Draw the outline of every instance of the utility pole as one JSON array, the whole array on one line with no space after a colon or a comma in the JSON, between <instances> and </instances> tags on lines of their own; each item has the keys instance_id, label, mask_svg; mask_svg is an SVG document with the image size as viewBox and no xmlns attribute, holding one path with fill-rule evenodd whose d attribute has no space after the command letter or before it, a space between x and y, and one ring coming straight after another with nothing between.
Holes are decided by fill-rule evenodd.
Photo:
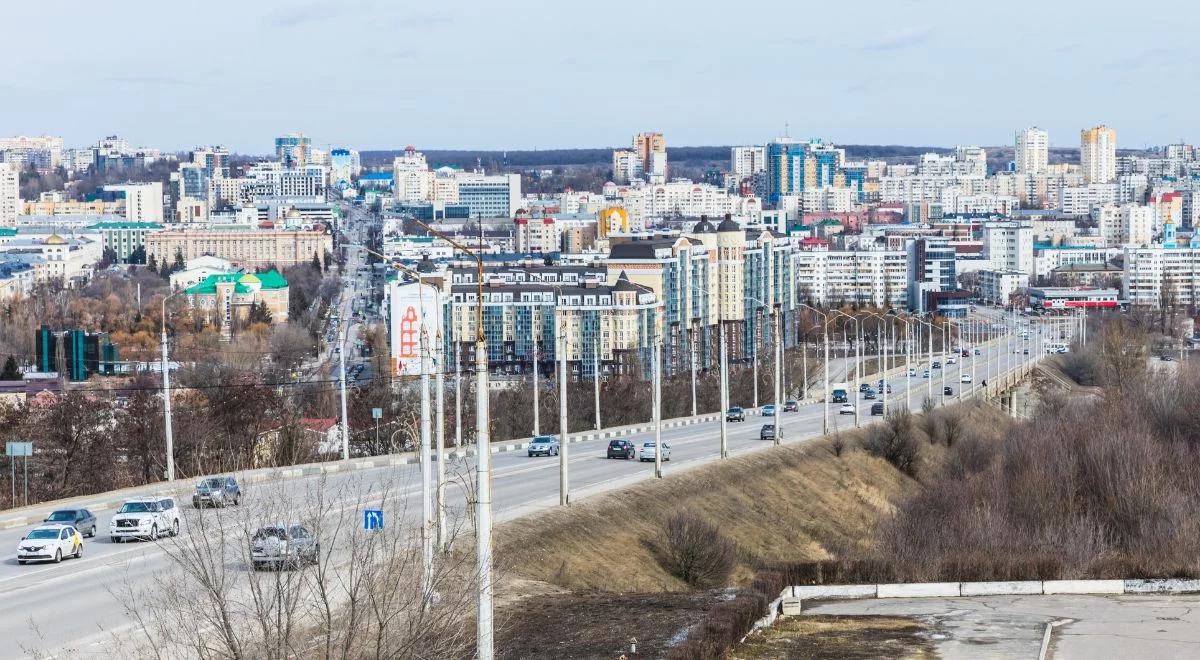
<instances>
[{"instance_id":1,"label":"utility pole","mask_svg":"<svg viewBox=\"0 0 1200 660\"><path fill-rule=\"evenodd\" d=\"M448 535L446 529L446 504L445 500L446 482L445 464L446 460L445 444L444 403L444 360L443 339L439 328L437 340L435 381L436 393L436 493L435 502L437 525L437 547L440 552L445 552L447 548Z\"/></svg>"},{"instance_id":2,"label":"utility pole","mask_svg":"<svg viewBox=\"0 0 1200 660\"><path fill-rule=\"evenodd\" d=\"M774 384L774 408L775 424L774 445L780 445L782 441L782 420L783 412L781 403L783 353L782 346L781 320L782 310L778 310L775 316L775 361Z\"/></svg>"},{"instance_id":3,"label":"utility pole","mask_svg":"<svg viewBox=\"0 0 1200 660\"><path fill-rule=\"evenodd\" d=\"M690 366L691 378L691 415L694 419L698 414L697 403L697 364L696 366L697 353L695 344L694 329L689 331ZM725 412L721 411L722 415Z\"/></svg>"},{"instance_id":4,"label":"utility pole","mask_svg":"<svg viewBox=\"0 0 1200 660\"><path fill-rule=\"evenodd\" d=\"M419 458L421 462L422 498L422 589L423 599L429 599L432 595L432 572L434 542L432 530L433 520L431 482L431 464L430 447L432 439L431 426L431 405L429 387L429 340L428 333L423 326L425 320L422 315L422 327L420 337L420 374L419 378L421 414Z\"/></svg>"},{"instance_id":5,"label":"utility pole","mask_svg":"<svg viewBox=\"0 0 1200 660\"><path fill-rule=\"evenodd\" d=\"M539 380L538 357L538 340L536 328L533 332L533 354L532 358L533 374L533 427L532 436L540 436Z\"/></svg>"},{"instance_id":6,"label":"utility pole","mask_svg":"<svg viewBox=\"0 0 1200 660\"><path fill-rule=\"evenodd\" d=\"M167 299L176 294L172 293L164 297L162 301L161 334L163 398L164 404L164 434L166 457L166 481L174 481L175 477L173 450L173 439L170 385L170 368L168 356L168 341L166 329L166 314L165 307Z\"/></svg>"},{"instance_id":7,"label":"utility pole","mask_svg":"<svg viewBox=\"0 0 1200 660\"><path fill-rule=\"evenodd\" d=\"M718 324L720 359L720 409L719 413L720 427L720 458L728 458L728 426L727 413L729 406L728 379L728 369L725 330L723 323L719 319Z\"/></svg>"},{"instance_id":8,"label":"utility pole","mask_svg":"<svg viewBox=\"0 0 1200 660\"><path fill-rule=\"evenodd\" d=\"M455 421L456 425L455 432L455 448L462 447L462 378L460 354L459 348L456 343L454 347L455 367Z\"/></svg>"},{"instance_id":9,"label":"utility pole","mask_svg":"<svg viewBox=\"0 0 1200 660\"><path fill-rule=\"evenodd\" d=\"M560 449L559 453L560 465L560 506L569 506L569 482L567 452L567 447L569 443L568 432L567 389L568 370L567 349L567 342L564 323L562 328L558 328L560 370L559 375L559 428Z\"/></svg>"},{"instance_id":10,"label":"utility pole","mask_svg":"<svg viewBox=\"0 0 1200 660\"><path fill-rule=\"evenodd\" d=\"M599 344L601 340L601 333L597 333L593 346L593 362L594 398L595 426L595 430L601 430L600 382L600 369L601 369Z\"/></svg>"},{"instance_id":11,"label":"utility pole","mask_svg":"<svg viewBox=\"0 0 1200 660\"><path fill-rule=\"evenodd\" d=\"M755 409L759 408L759 369L758 371L760 340L759 333L758 312L756 309L754 320L754 331L752 365L753 377L753 406Z\"/></svg>"},{"instance_id":12,"label":"utility pole","mask_svg":"<svg viewBox=\"0 0 1200 660\"><path fill-rule=\"evenodd\" d=\"M663 447L661 433L661 367L662 347L661 338L656 338L653 345L653 411L655 454L655 477L660 479L664 476L662 466Z\"/></svg>"},{"instance_id":13,"label":"utility pole","mask_svg":"<svg viewBox=\"0 0 1200 660\"><path fill-rule=\"evenodd\" d=\"M347 461L349 457L348 434L347 399L345 367L345 350L347 322L342 329L339 354L340 358L339 375L340 399L342 447L342 459Z\"/></svg>"}]
</instances>

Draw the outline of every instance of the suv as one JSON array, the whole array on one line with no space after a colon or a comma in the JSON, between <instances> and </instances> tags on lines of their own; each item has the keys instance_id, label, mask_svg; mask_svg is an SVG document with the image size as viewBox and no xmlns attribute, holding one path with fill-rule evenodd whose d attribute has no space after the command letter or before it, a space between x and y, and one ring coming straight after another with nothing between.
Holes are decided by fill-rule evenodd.
<instances>
[{"instance_id":1,"label":"suv","mask_svg":"<svg viewBox=\"0 0 1200 660\"><path fill-rule=\"evenodd\" d=\"M783 410L785 412L799 412L799 405L798 401L794 400L789 400L784 403Z\"/></svg>"},{"instance_id":2,"label":"suv","mask_svg":"<svg viewBox=\"0 0 1200 660\"><path fill-rule=\"evenodd\" d=\"M726 422L732 422L736 421L743 422L746 420L745 410L740 407L730 407L726 413Z\"/></svg>"},{"instance_id":3,"label":"suv","mask_svg":"<svg viewBox=\"0 0 1200 660\"><path fill-rule=\"evenodd\" d=\"M250 542L250 556L252 567L256 570L267 568L292 568L308 564L317 564L320 554L319 542L314 535L306 526L294 523L289 525L281 524L262 527L255 531Z\"/></svg>"},{"instance_id":4,"label":"suv","mask_svg":"<svg viewBox=\"0 0 1200 660\"><path fill-rule=\"evenodd\" d=\"M884 406L883 402L877 402L872 404L871 409L871 416L882 416L884 413Z\"/></svg>"},{"instance_id":5,"label":"suv","mask_svg":"<svg viewBox=\"0 0 1200 660\"><path fill-rule=\"evenodd\" d=\"M164 535L176 536L179 532L180 520L179 510L173 497L138 497L126 501L110 520L109 527L110 541L116 543L132 538L154 540Z\"/></svg>"},{"instance_id":6,"label":"suv","mask_svg":"<svg viewBox=\"0 0 1200 660\"><path fill-rule=\"evenodd\" d=\"M240 505L240 487L234 476L216 476L206 478L196 485L192 500L193 507L198 509L205 505L217 507L223 507L229 504Z\"/></svg>"},{"instance_id":7,"label":"suv","mask_svg":"<svg viewBox=\"0 0 1200 660\"><path fill-rule=\"evenodd\" d=\"M607 453L607 458L613 458L632 459L636 457L636 449L633 443L628 440L614 439L608 444Z\"/></svg>"},{"instance_id":8,"label":"suv","mask_svg":"<svg viewBox=\"0 0 1200 660\"><path fill-rule=\"evenodd\" d=\"M760 432L760 440L775 440L776 434L776 426L772 423L762 425Z\"/></svg>"}]
</instances>

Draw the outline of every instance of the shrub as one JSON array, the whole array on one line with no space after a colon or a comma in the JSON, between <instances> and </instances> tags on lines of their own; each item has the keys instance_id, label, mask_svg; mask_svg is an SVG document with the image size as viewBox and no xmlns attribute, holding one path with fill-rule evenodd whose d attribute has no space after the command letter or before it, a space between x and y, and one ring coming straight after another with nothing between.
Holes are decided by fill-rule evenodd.
<instances>
[{"instance_id":1,"label":"shrub","mask_svg":"<svg viewBox=\"0 0 1200 660\"><path fill-rule=\"evenodd\" d=\"M724 585L733 570L737 556L736 545L721 533L719 529L696 514L688 511L681 511L672 515L665 523L659 542L659 552L664 569L691 586L702 588Z\"/></svg>"},{"instance_id":2,"label":"shrub","mask_svg":"<svg viewBox=\"0 0 1200 660\"><path fill-rule=\"evenodd\" d=\"M920 447L912 414L905 409L895 409L888 414L883 424L871 430L861 444L863 449L869 453L885 460L897 469L911 477L917 477L920 461Z\"/></svg>"},{"instance_id":3,"label":"shrub","mask_svg":"<svg viewBox=\"0 0 1200 660\"><path fill-rule=\"evenodd\" d=\"M670 651L667 656L670 660L715 660L727 657L729 650L751 631L755 621L766 615L769 601L763 594L755 592L742 592L730 600L719 603L710 610L703 622L690 633L686 641Z\"/></svg>"}]
</instances>

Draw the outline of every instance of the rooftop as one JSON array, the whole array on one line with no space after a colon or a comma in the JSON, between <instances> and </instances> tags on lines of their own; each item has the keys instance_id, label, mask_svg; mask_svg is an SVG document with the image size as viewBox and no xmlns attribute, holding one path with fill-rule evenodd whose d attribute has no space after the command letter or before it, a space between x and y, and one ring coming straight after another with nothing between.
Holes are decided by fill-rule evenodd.
<instances>
[{"instance_id":1,"label":"rooftop","mask_svg":"<svg viewBox=\"0 0 1200 660\"><path fill-rule=\"evenodd\" d=\"M249 293L255 290L274 290L287 288L288 284L281 274L274 270L258 273L227 273L210 275L205 280L187 288L185 292L192 295L210 295L216 293L218 284L234 282L234 292L241 294Z\"/></svg>"}]
</instances>

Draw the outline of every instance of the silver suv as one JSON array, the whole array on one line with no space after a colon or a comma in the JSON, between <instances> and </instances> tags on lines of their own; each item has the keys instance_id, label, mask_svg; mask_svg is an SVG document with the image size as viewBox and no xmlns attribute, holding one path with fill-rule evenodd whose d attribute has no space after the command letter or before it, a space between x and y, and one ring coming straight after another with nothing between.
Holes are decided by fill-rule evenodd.
<instances>
[{"instance_id":1,"label":"silver suv","mask_svg":"<svg viewBox=\"0 0 1200 660\"><path fill-rule=\"evenodd\" d=\"M316 564L320 555L319 541L308 527L298 523L284 524L280 523L259 528L250 539L250 560L255 571L266 568L293 568L309 564Z\"/></svg>"},{"instance_id":2,"label":"silver suv","mask_svg":"<svg viewBox=\"0 0 1200 660\"><path fill-rule=\"evenodd\" d=\"M132 538L154 540L166 535L177 536L180 528L180 512L174 498L169 496L161 497L138 497L127 500L110 520L109 527L110 542L122 542Z\"/></svg>"}]
</instances>

